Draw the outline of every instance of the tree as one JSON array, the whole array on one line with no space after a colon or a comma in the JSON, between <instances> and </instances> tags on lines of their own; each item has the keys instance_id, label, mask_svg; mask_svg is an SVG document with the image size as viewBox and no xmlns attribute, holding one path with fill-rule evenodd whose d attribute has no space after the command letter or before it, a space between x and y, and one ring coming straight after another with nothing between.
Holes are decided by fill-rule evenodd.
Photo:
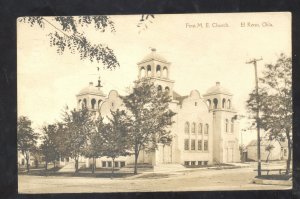
<instances>
[{"instance_id":1,"label":"tree","mask_svg":"<svg viewBox=\"0 0 300 199\"><path fill-rule=\"evenodd\" d=\"M36 145L38 137L38 134L34 132L31 126L32 123L31 120L24 116L20 116L18 119L17 128L17 140L18 150L21 151L21 152L25 158L26 162L26 168L28 173L30 169L30 167L29 162L31 153L36 149Z\"/></svg>"},{"instance_id":2,"label":"tree","mask_svg":"<svg viewBox=\"0 0 300 199\"><path fill-rule=\"evenodd\" d=\"M91 112L85 107L81 108L83 109L69 111L66 109L63 116L64 126L63 130L66 136L66 143L68 147L66 148L69 152L69 157L73 158L75 161L75 173L78 173L79 165L79 157L80 155L84 155L86 145L87 145L88 134L91 130L92 129L91 122Z\"/></svg>"},{"instance_id":3,"label":"tree","mask_svg":"<svg viewBox=\"0 0 300 199\"><path fill-rule=\"evenodd\" d=\"M130 146L129 141L129 137L128 135L130 127L130 120L128 116L126 114L124 110L120 111L118 108L115 112L111 110L111 117L112 118L108 117L109 123L105 125L105 130L103 131L103 135L105 142L105 150L104 155L111 158L112 160L112 174L114 173L115 159L116 158L120 156L125 156L130 154L129 152Z\"/></svg>"},{"instance_id":4,"label":"tree","mask_svg":"<svg viewBox=\"0 0 300 199\"><path fill-rule=\"evenodd\" d=\"M292 136L292 91L291 87L292 81L291 77L292 73L292 65L291 58L283 54L281 54L275 64L266 64L263 73L263 77L259 79L259 83L260 83L258 95L259 99L259 104L256 103L256 95L254 91L251 93L247 102L247 106L251 113L255 113L259 107L261 114L257 121L264 130L269 131L269 139L272 140L276 139L281 141L287 139L288 143L288 156L286 168L286 174L289 174L290 170L292 143L291 134Z\"/></svg>"},{"instance_id":5,"label":"tree","mask_svg":"<svg viewBox=\"0 0 300 199\"><path fill-rule=\"evenodd\" d=\"M105 129L105 125L103 122L103 118L101 117L99 117L93 124L92 130L88 133L88 144L85 149L84 154L84 156L88 158L92 158L92 173L95 173L96 167L96 158L103 156L105 149L103 134L103 133Z\"/></svg>"},{"instance_id":6,"label":"tree","mask_svg":"<svg viewBox=\"0 0 300 199\"><path fill-rule=\"evenodd\" d=\"M131 130L130 139L131 143L134 153L135 157L135 161L134 174L137 174L137 162L140 150L144 149L147 150L152 150L157 148L157 143L160 142L161 138L164 137L168 140L170 136L170 132L167 128L172 125L172 117L176 114L168 108L171 101L171 96L166 92L158 91L153 82L149 79L144 78L135 82L136 83L132 93L126 96L121 97L131 117Z\"/></svg>"},{"instance_id":7,"label":"tree","mask_svg":"<svg viewBox=\"0 0 300 199\"><path fill-rule=\"evenodd\" d=\"M270 161L269 160L269 157L271 153L271 152L275 147L271 144L270 144L264 148L266 149L264 150L268 151L268 156L267 154L266 162Z\"/></svg>"},{"instance_id":8,"label":"tree","mask_svg":"<svg viewBox=\"0 0 300 199\"><path fill-rule=\"evenodd\" d=\"M53 162L54 168L55 166L55 160L59 158L59 154L57 140L56 138L58 129L59 128L58 125L54 124L50 125L41 127L44 134L42 138L43 140L41 146L40 145L41 153L44 155L45 159L45 170L47 170L49 161L50 162Z\"/></svg>"}]
</instances>

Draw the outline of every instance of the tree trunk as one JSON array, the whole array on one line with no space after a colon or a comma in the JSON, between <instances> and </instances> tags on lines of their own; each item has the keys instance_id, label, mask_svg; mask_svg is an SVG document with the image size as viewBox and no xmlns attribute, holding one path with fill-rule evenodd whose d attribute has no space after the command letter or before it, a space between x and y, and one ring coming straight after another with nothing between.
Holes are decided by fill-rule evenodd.
<instances>
[{"instance_id":1,"label":"tree trunk","mask_svg":"<svg viewBox=\"0 0 300 199\"><path fill-rule=\"evenodd\" d=\"M78 173L78 166L79 162L78 164L78 160L79 159L75 158L75 173Z\"/></svg>"},{"instance_id":2,"label":"tree trunk","mask_svg":"<svg viewBox=\"0 0 300 199\"><path fill-rule=\"evenodd\" d=\"M290 169L291 155L292 150L291 141L289 133L289 130L287 130L287 131L286 135L287 133L288 145L288 156L286 168L286 174L287 176L290 172Z\"/></svg>"},{"instance_id":3,"label":"tree trunk","mask_svg":"<svg viewBox=\"0 0 300 199\"><path fill-rule=\"evenodd\" d=\"M134 175L138 174L137 173L137 164L138 160L139 152L137 144L135 146L135 155L134 153L135 157L135 161L134 170Z\"/></svg>"},{"instance_id":4,"label":"tree trunk","mask_svg":"<svg viewBox=\"0 0 300 199\"><path fill-rule=\"evenodd\" d=\"M56 168L56 161L54 159L53 164L54 167L52 168Z\"/></svg>"},{"instance_id":5,"label":"tree trunk","mask_svg":"<svg viewBox=\"0 0 300 199\"><path fill-rule=\"evenodd\" d=\"M112 173L111 178L113 178L114 172L114 164L115 158L112 158L112 171L111 175Z\"/></svg>"},{"instance_id":6,"label":"tree trunk","mask_svg":"<svg viewBox=\"0 0 300 199\"><path fill-rule=\"evenodd\" d=\"M48 161L45 161L45 169L47 172Z\"/></svg>"},{"instance_id":7,"label":"tree trunk","mask_svg":"<svg viewBox=\"0 0 300 199\"><path fill-rule=\"evenodd\" d=\"M95 157L93 157L92 160L92 174L96 173L95 172Z\"/></svg>"},{"instance_id":8,"label":"tree trunk","mask_svg":"<svg viewBox=\"0 0 300 199\"><path fill-rule=\"evenodd\" d=\"M269 160L269 157L271 152L269 152L267 157L266 160L266 164Z\"/></svg>"},{"instance_id":9,"label":"tree trunk","mask_svg":"<svg viewBox=\"0 0 300 199\"><path fill-rule=\"evenodd\" d=\"M29 156L26 152L25 154L26 164L27 173L29 173L30 169L29 162Z\"/></svg>"}]
</instances>

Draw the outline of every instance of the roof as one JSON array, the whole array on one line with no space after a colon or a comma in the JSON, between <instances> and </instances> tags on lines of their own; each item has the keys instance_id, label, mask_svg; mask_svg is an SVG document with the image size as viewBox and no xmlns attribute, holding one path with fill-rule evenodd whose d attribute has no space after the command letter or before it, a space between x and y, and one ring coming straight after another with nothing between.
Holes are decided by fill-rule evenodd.
<instances>
[{"instance_id":1,"label":"roof","mask_svg":"<svg viewBox=\"0 0 300 199\"><path fill-rule=\"evenodd\" d=\"M173 92L173 96L174 100L180 101L179 102L181 105L182 103L182 101L189 96L182 96L176 92L174 90Z\"/></svg>"},{"instance_id":2,"label":"roof","mask_svg":"<svg viewBox=\"0 0 300 199\"><path fill-rule=\"evenodd\" d=\"M232 95L232 94L229 90L225 88L220 85L220 82L216 82L216 85L212 87L207 90L206 94L204 94L204 96L208 95L217 94L223 94Z\"/></svg>"},{"instance_id":3,"label":"roof","mask_svg":"<svg viewBox=\"0 0 300 199\"><path fill-rule=\"evenodd\" d=\"M169 63L164 57L157 53L155 48L152 48L151 51L151 53L150 53L143 58L139 63L143 63L145 62L154 60L166 63Z\"/></svg>"},{"instance_id":4,"label":"roof","mask_svg":"<svg viewBox=\"0 0 300 199\"><path fill-rule=\"evenodd\" d=\"M267 146L274 143L276 141L274 140L267 140L263 139L260 141L260 145L263 146ZM256 140L252 140L247 146L247 147L252 146L257 146L257 140L255 139Z\"/></svg>"},{"instance_id":5,"label":"roof","mask_svg":"<svg viewBox=\"0 0 300 199\"><path fill-rule=\"evenodd\" d=\"M88 86L80 90L80 92L76 95L82 95L89 94L96 95L105 96L105 95L100 89L100 87L93 86L93 82L90 82Z\"/></svg>"}]
</instances>

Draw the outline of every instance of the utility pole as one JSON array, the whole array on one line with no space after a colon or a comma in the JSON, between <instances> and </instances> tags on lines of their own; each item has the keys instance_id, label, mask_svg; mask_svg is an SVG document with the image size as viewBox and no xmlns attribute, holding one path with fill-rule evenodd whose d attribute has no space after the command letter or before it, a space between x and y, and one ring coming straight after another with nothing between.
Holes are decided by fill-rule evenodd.
<instances>
[{"instance_id":1,"label":"utility pole","mask_svg":"<svg viewBox=\"0 0 300 199\"><path fill-rule=\"evenodd\" d=\"M257 62L263 60L262 58L258 59L253 59L245 63L248 64L252 64L254 65L255 75L256 93L256 98L257 108L256 115L257 133L257 153L258 169L258 176L261 176L261 161L260 144L260 128L259 109L259 102L258 85L257 67Z\"/></svg>"}]
</instances>

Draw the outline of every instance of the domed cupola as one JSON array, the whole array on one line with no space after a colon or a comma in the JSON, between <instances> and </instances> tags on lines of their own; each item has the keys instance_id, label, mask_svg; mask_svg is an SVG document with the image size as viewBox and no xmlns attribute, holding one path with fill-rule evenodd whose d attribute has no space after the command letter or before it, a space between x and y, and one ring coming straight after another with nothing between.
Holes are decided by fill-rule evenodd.
<instances>
[{"instance_id":1,"label":"domed cupola","mask_svg":"<svg viewBox=\"0 0 300 199\"><path fill-rule=\"evenodd\" d=\"M76 95L77 101L77 108L79 109L83 107L84 106L91 110L98 110L102 101L104 100L106 96L100 88L102 87L98 86L94 86L93 83L93 82L90 82L88 86L80 90L80 92Z\"/></svg>"},{"instance_id":2,"label":"domed cupola","mask_svg":"<svg viewBox=\"0 0 300 199\"><path fill-rule=\"evenodd\" d=\"M206 99L209 109L218 109L223 110L228 109L226 110L232 109L232 98L233 94L227 89L221 86L220 82L216 82L215 86L213 86L207 90L207 92L202 96Z\"/></svg>"}]
</instances>

